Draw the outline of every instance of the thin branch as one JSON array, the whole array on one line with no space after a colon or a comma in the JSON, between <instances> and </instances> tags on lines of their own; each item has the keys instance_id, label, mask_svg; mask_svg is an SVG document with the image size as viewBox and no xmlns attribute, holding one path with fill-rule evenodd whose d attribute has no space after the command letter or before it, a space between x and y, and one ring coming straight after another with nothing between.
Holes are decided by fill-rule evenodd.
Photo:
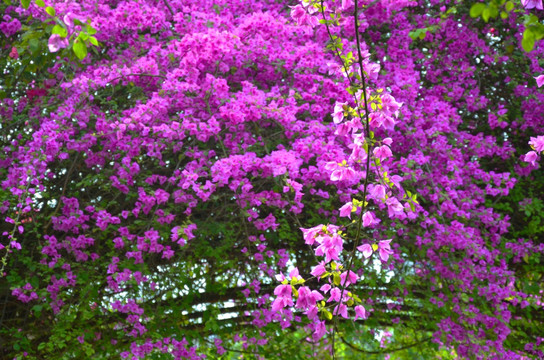
<instances>
[{"instance_id":1,"label":"thin branch","mask_svg":"<svg viewBox=\"0 0 544 360\"><path fill-rule=\"evenodd\" d=\"M432 339L432 337L428 337L422 340L415 343L400 347L401 348L390 349L386 349L379 351L371 351L365 350L354 345L350 343L339 333L340 334L338 334L343 343L347 345L350 348L358 352L364 353L367 354L387 354L391 353L405 350L422 344Z\"/></svg>"},{"instance_id":2,"label":"thin branch","mask_svg":"<svg viewBox=\"0 0 544 360\"><path fill-rule=\"evenodd\" d=\"M361 43L359 31L358 8L358 0L354 1L355 10L354 14L355 22L355 28L357 51L357 62L359 66L359 74L361 79L365 114L364 113L365 123L365 135L370 137L369 115L367 93L367 87L363 67L363 59L361 49ZM368 185L368 181L370 174L370 162L373 144L369 142L368 146L366 166L365 168L366 174L364 182L363 195L363 204L359 215L358 222L357 232L354 245L351 253L346 271L348 274L352 267L356 249L361 236L362 224L362 218L367 205L366 200ZM335 331L338 320L338 314L335 314L332 336L332 353L333 360L335 359ZM348 78L348 80L353 88L353 82L349 76L349 72L345 63L342 59L339 50L336 48L335 54L342 60L343 66ZM356 104L356 111L362 121L359 102L354 92L353 96ZM340 303L342 301L346 286L344 281L341 287ZM321 12L324 20L326 20L323 1L321 0ZM324 22L330 39L333 39L328 23Z\"/></svg>"},{"instance_id":3,"label":"thin branch","mask_svg":"<svg viewBox=\"0 0 544 360\"><path fill-rule=\"evenodd\" d=\"M175 11L174 13L173 9L169 3L168 0L164 0L164 2L166 6L173 17L175 15Z\"/></svg>"}]
</instances>

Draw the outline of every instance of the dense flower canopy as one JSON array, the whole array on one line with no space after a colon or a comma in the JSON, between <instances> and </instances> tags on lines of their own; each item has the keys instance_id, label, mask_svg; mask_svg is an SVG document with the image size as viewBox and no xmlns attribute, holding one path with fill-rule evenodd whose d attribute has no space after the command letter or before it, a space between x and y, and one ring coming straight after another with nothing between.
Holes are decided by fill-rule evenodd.
<instances>
[{"instance_id":1,"label":"dense flower canopy","mask_svg":"<svg viewBox=\"0 0 544 360\"><path fill-rule=\"evenodd\" d=\"M0 67L0 129L0 211L2 218L0 245L0 357L24 359L149 359L422 358L519 359L544 357L543 315L544 187L540 160L544 145L543 47L539 41L544 35L542 1L322 1L286 2L262 0L10 1L0 4Z\"/></svg>"}]
</instances>

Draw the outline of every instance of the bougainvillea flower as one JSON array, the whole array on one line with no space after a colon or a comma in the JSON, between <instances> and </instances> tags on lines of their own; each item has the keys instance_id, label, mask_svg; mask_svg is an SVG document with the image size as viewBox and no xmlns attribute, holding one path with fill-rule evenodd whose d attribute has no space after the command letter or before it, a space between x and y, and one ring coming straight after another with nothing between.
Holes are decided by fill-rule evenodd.
<instances>
[{"instance_id":1,"label":"bougainvillea flower","mask_svg":"<svg viewBox=\"0 0 544 360\"><path fill-rule=\"evenodd\" d=\"M328 298L327 302L335 301L336 302L340 301L341 293L341 289L337 287L336 287L331 290L329 300Z\"/></svg>"},{"instance_id":2,"label":"bougainvillea flower","mask_svg":"<svg viewBox=\"0 0 544 360\"><path fill-rule=\"evenodd\" d=\"M283 273L279 273L281 274L276 274L275 277L277 281L282 282L286 281L287 280L285 276L284 277Z\"/></svg>"},{"instance_id":3,"label":"bougainvillea flower","mask_svg":"<svg viewBox=\"0 0 544 360\"><path fill-rule=\"evenodd\" d=\"M381 199L381 200L385 199L386 193L385 187L382 185L374 185L369 191L370 196L371 196L375 199Z\"/></svg>"},{"instance_id":4,"label":"bougainvillea flower","mask_svg":"<svg viewBox=\"0 0 544 360\"><path fill-rule=\"evenodd\" d=\"M364 62L363 64L363 68L365 72L370 80L377 80L380 69L381 68L379 64L371 62Z\"/></svg>"},{"instance_id":5,"label":"bougainvillea flower","mask_svg":"<svg viewBox=\"0 0 544 360\"><path fill-rule=\"evenodd\" d=\"M535 79L537 83L537 87L541 87L544 83L544 75L540 75L540 76L535 77Z\"/></svg>"},{"instance_id":6,"label":"bougainvillea flower","mask_svg":"<svg viewBox=\"0 0 544 360\"><path fill-rule=\"evenodd\" d=\"M306 312L305 313L310 321L316 318L319 310L317 306L310 306Z\"/></svg>"},{"instance_id":7,"label":"bougainvillea flower","mask_svg":"<svg viewBox=\"0 0 544 360\"><path fill-rule=\"evenodd\" d=\"M311 272L311 274L319 279L322 274L326 272L325 264L322 260Z\"/></svg>"},{"instance_id":8,"label":"bougainvillea flower","mask_svg":"<svg viewBox=\"0 0 544 360\"><path fill-rule=\"evenodd\" d=\"M365 213L363 216L363 226L366 227L370 227L378 224L380 221L374 214L373 212L365 212Z\"/></svg>"},{"instance_id":9,"label":"bougainvillea flower","mask_svg":"<svg viewBox=\"0 0 544 360\"><path fill-rule=\"evenodd\" d=\"M315 305L315 300L314 302L311 296L311 291L308 287L304 286L301 286L298 290L298 298L295 307L305 309L311 306L311 305Z\"/></svg>"},{"instance_id":10,"label":"bougainvillea flower","mask_svg":"<svg viewBox=\"0 0 544 360\"><path fill-rule=\"evenodd\" d=\"M18 59L19 55L18 51L16 47L12 47L12 48L9 54L9 57L13 59Z\"/></svg>"},{"instance_id":11,"label":"bougainvillea flower","mask_svg":"<svg viewBox=\"0 0 544 360\"><path fill-rule=\"evenodd\" d=\"M325 284L321 286L319 290L324 293L326 294L331 288L331 285L329 284Z\"/></svg>"},{"instance_id":12,"label":"bougainvillea flower","mask_svg":"<svg viewBox=\"0 0 544 360\"><path fill-rule=\"evenodd\" d=\"M531 151L524 155L523 160L524 161L530 163L534 166L538 157L538 155L535 151Z\"/></svg>"},{"instance_id":13,"label":"bougainvillea flower","mask_svg":"<svg viewBox=\"0 0 544 360\"><path fill-rule=\"evenodd\" d=\"M335 315L339 315L346 319L348 319L348 309L346 305L341 303L334 308L333 314Z\"/></svg>"},{"instance_id":14,"label":"bougainvillea flower","mask_svg":"<svg viewBox=\"0 0 544 360\"><path fill-rule=\"evenodd\" d=\"M325 321L319 321L315 323L314 331L312 335L313 340L316 341L320 339L328 332L326 328Z\"/></svg>"},{"instance_id":15,"label":"bougainvillea flower","mask_svg":"<svg viewBox=\"0 0 544 360\"><path fill-rule=\"evenodd\" d=\"M291 297L290 296L288 297L277 297L274 301L271 306L271 309L274 311L278 311L282 309L287 306L293 306L293 302Z\"/></svg>"},{"instance_id":16,"label":"bougainvillea flower","mask_svg":"<svg viewBox=\"0 0 544 360\"><path fill-rule=\"evenodd\" d=\"M299 275L299 271L298 268L294 268L294 269L290 271L289 275L291 279L301 280L303 278Z\"/></svg>"},{"instance_id":17,"label":"bougainvillea flower","mask_svg":"<svg viewBox=\"0 0 544 360\"><path fill-rule=\"evenodd\" d=\"M530 138L529 145L531 145L537 153L544 151L544 135L540 135L540 136Z\"/></svg>"},{"instance_id":18,"label":"bougainvillea flower","mask_svg":"<svg viewBox=\"0 0 544 360\"><path fill-rule=\"evenodd\" d=\"M355 179L356 173L351 167L347 165L345 160L341 163L333 162L329 162L325 165L325 169L332 172L330 176L331 181L350 181Z\"/></svg>"},{"instance_id":19,"label":"bougainvillea flower","mask_svg":"<svg viewBox=\"0 0 544 360\"><path fill-rule=\"evenodd\" d=\"M381 160L387 159L388 158L392 156L392 153L388 145L383 145L382 146L374 148L373 152L376 157Z\"/></svg>"},{"instance_id":20,"label":"bougainvillea flower","mask_svg":"<svg viewBox=\"0 0 544 360\"><path fill-rule=\"evenodd\" d=\"M56 52L58 51L62 48L66 48L69 44L67 39L66 38L62 38L57 34L52 34L48 41L48 47L51 53L52 52Z\"/></svg>"},{"instance_id":21,"label":"bougainvillea flower","mask_svg":"<svg viewBox=\"0 0 544 360\"><path fill-rule=\"evenodd\" d=\"M342 0L342 8L343 10L347 10L349 8L353 5L353 1L351 0Z\"/></svg>"},{"instance_id":22,"label":"bougainvillea flower","mask_svg":"<svg viewBox=\"0 0 544 360\"><path fill-rule=\"evenodd\" d=\"M373 251L372 246L369 244L364 244L356 248L362 252L364 257L367 258L368 258L372 255Z\"/></svg>"},{"instance_id":23,"label":"bougainvillea flower","mask_svg":"<svg viewBox=\"0 0 544 360\"><path fill-rule=\"evenodd\" d=\"M66 24L68 28L70 28L74 27L74 20L78 18L73 14L74 13L68 12L63 18L64 23Z\"/></svg>"},{"instance_id":24,"label":"bougainvillea flower","mask_svg":"<svg viewBox=\"0 0 544 360\"><path fill-rule=\"evenodd\" d=\"M397 102L395 98L388 93L384 93L381 97L382 103L382 110L386 115L398 117L400 107L402 107L403 103L401 102Z\"/></svg>"},{"instance_id":25,"label":"bougainvillea flower","mask_svg":"<svg viewBox=\"0 0 544 360\"><path fill-rule=\"evenodd\" d=\"M338 124L343 120L344 116L344 106L347 106L347 102L342 103L338 102L336 102L334 109L334 111L332 115L334 123L337 124Z\"/></svg>"},{"instance_id":26,"label":"bougainvillea flower","mask_svg":"<svg viewBox=\"0 0 544 360\"><path fill-rule=\"evenodd\" d=\"M338 255L341 250L341 247L335 246L334 242L332 237L328 236L324 236L321 245L316 248L315 253L318 256L325 256L325 260L327 263L333 260L339 260Z\"/></svg>"},{"instance_id":27,"label":"bougainvillea flower","mask_svg":"<svg viewBox=\"0 0 544 360\"><path fill-rule=\"evenodd\" d=\"M400 202L395 198L389 198L386 200L386 204L388 209L388 216L391 218L397 217L398 218L402 218L405 216L404 213L404 208Z\"/></svg>"},{"instance_id":28,"label":"bougainvillea flower","mask_svg":"<svg viewBox=\"0 0 544 360\"><path fill-rule=\"evenodd\" d=\"M351 270L348 272L344 272L340 275L341 281L341 285L348 286L351 284L355 284L357 281L359 277L359 276L352 271Z\"/></svg>"},{"instance_id":29,"label":"bougainvillea flower","mask_svg":"<svg viewBox=\"0 0 544 360\"><path fill-rule=\"evenodd\" d=\"M306 244L311 245L315 242L315 239L318 234L322 231L323 227L323 225L319 225L314 227L306 229L304 228L300 228L300 229L303 233L303 237L305 241Z\"/></svg>"},{"instance_id":30,"label":"bougainvillea flower","mask_svg":"<svg viewBox=\"0 0 544 360\"><path fill-rule=\"evenodd\" d=\"M379 241L378 246L378 250L382 261L387 261L389 257L389 255L393 254L393 252L390 246L390 241L391 243L392 239L387 239L389 240L383 240Z\"/></svg>"},{"instance_id":31,"label":"bougainvillea flower","mask_svg":"<svg viewBox=\"0 0 544 360\"><path fill-rule=\"evenodd\" d=\"M297 5L293 7L292 6L291 15L292 19L296 21L298 25L299 24L300 24L301 19L306 15L306 11L301 5Z\"/></svg>"},{"instance_id":32,"label":"bougainvillea flower","mask_svg":"<svg viewBox=\"0 0 544 360\"><path fill-rule=\"evenodd\" d=\"M363 306L359 305L358 305L354 307L355 313L355 320L359 319L357 318L366 319L367 317L366 310Z\"/></svg>"},{"instance_id":33,"label":"bougainvillea flower","mask_svg":"<svg viewBox=\"0 0 544 360\"><path fill-rule=\"evenodd\" d=\"M535 8L541 10L543 10L543 5L542 0L521 0L521 2L524 8L526 9L530 9Z\"/></svg>"},{"instance_id":34,"label":"bougainvillea flower","mask_svg":"<svg viewBox=\"0 0 544 360\"><path fill-rule=\"evenodd\" d=\"M351 219L351 215L353 207L353 206L352 202L349 202L345 204L339 209L341 218L342 217L347 217Z\"/></svg>"}]
</instances>

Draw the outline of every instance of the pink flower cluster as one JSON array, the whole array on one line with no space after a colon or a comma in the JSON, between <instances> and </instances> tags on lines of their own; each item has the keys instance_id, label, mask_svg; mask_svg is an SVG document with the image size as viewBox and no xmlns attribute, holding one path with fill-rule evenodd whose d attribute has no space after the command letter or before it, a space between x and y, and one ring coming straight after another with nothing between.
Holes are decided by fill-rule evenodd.
<instances>
[{"instance_id":1,"label":"pink flower cluster","mask_svg":"<svg viewBox=\"0 0 544 360\"><path fill-rule=\"evenodd\" d=\"M544 135L540 135L540 136L530 138L529 145L535 150L529 152L523 156L523 161L530 163L533 166L535 166L540 154L544 151Z\"/></svg>"},{"instance_id":2,"label":"pink flower cluster","mask_svg":"<svg viewBox=\"0 0 544 360\"><path fill-rule=\"evenodd\" d=\"M530 228L519 229L520 217L539 218L539 201L512 201L507 196L517 182L523 199L530 196L523 187L538 170L536 164L544 148L544 136L531 137L532 151L522 157L531 167L514 160L520 139L543 132L544 94L526 82L530 75L512 70L521 59L493 43L497 41L464 14L443 10L440 1L364 1L324 1L332 35L341 39L340 58L325 49L333 46L316 1L305 1L289 9L280 1L106 1L87 6L82 2L51 0L57 24L65 26L69 35L38 39L49 51L36 71L23 70L28 43L20 25L47 26L52 19L32 1L29 9L8 7L0 22L7 79L21 71L16 91L0 100L0 116L10 135L4 138L1 157L3 236L0 240L0 260L6 260L7 297L46 308L43 318L9 319L4 323L48 324L53 335L64 331L68 320L72 334L66 342L76 358L85 358L90 348L127 358L144 358L163 353L180 360L219 356L242 349L257 357L274 354L278 339L292 347L294 340L283 333L304 325L310 339L294 345L320 359L330 350L334 321L355 320L360 326L372 312L391 322L370 332L383 335L380 341L364 343L374 351L396 341L406 342L407 333L389 330L389 325L420 329L417 313L424 310L435 343L460 357L519 359L520 351L506 348L524 332L520 314L541 309L543 295L528 285L544 248ZM96 26L101 47L83 63L56 56L77 31L75 18ZM543 48L537 47L523 58L533 73L542 73ZM523 30L517 11L501 24L500 37ZM534 358L543 358L537 340L525 346ZM183 335L203 330L203 341L188 342ZM425 39L409 40L414 29L427 29ZM523 1L525 8L541 8L540 1ZM357 33L374 44L356 44ZM491 80L498 92L483 93ZM47 345L56 346L55 337L42 337ZM544 75L535 78L538 88L544 83ZM48 357L33 348L35 358ZM79 321L90 316L100 321ZM359 27L352 20L357 11Z\"/></svg>"}]
</instances>

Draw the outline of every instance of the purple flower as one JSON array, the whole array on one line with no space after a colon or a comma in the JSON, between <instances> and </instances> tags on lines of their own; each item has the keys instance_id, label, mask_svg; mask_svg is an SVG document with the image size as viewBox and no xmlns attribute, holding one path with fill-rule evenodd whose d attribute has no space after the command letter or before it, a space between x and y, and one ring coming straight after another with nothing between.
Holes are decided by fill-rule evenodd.
<instances>
[{"instance_id":1,"label":"purple flower","mask_svg":"<svg viewBox=\"0 0 544 360\"><path fill-rule=\"evenodd\" d=\"M388 158L392 156L392 153L388 145L382 145L382 146L374 148L373 153L378 159L383 160Z\"/></svg>"},{"instance_id":2,"label":"purple flower","mask_svg":"<svg viewBox=\"0 0 544 360\"><path fill-rule=\"evenodd\" d=\"M384 186L382 185L376 185L369 191L370 195L375 199L385 199L386 194L386 190Z\"/></svg>"},{"instance_id":3,"label":"purple flower","mask_svg":"<svg viewBox=\"0 0 544 360\"><path fill-rule=\"evenodd\" d=\"M340 288L335 287L335 288L332 289L330 293L330 298L326 301L329 302L333 301L337 302L340 301L341 292Z\"/></svg>"},{"instance_id":4,"label":"purple flower","mask_svg":"<svg viewBox=\"0 0 544 360\"><path fill-rule=\"evenodd\" d=\"M300 26L300 22L303 16L304 17L306 14L306 12L304 8L300 5L296 5L295 7L292 7L291 14L292 19L295 20Z\"/></svg>"},{"instance_id":5,"label":"purple flower","mask_svg":"<svg viewBox=\"0 0 544 360\"><path fill-rule=\"evenodd\" d=\"M368 258L372 255L373 251L372 246L369 244L364 244L356 248L362 252L364 257L367 258Z\"/></svg>"},{"instance_id":6,"label":"purple flower","mask_svg":"<svg viewBox=\"0 0 544 360\"><path fill-rule=\"evenodd\" d=\"M70 28L74 27L74 20L78 18L73 14L74 13L68 12L64 17L63 19L65 24Z\"/></svg>"},{"instance_id":7,"label":"purple flower","mask_svg":"<svg viewBox=\"0 0 544 360\"><path fill-rule=\"evenodd\" d=\"M376 218L373 212L365 212L363 216L363 226L366 227L371 227L378 224L381 221L377 218Z\"/></svg>"},{"instance_id":8,"label":"purple flower","mask_svg":"<svg viewBox=\"0 0 544 360\"><path fill-rule=\"evenodd\" d=\"M56 52L60 50L62 48L66 48L69 44L67 39L66 38L62 38L57 34L53 34L49 39L48 43L48 47L51 53L52 52Z\"/></svg>"},{"instance_id":9,"label":"purple flower","mask_svg":"<svg viewBox=\"0 0 544 360\"><path fill-rule=\"evenodd\" d=\"M363 306L359 305L358 305L354 307L355 313L355 320L357 320L358 318L367 319L366 310Z\"/></svg>"},{"instance_id":10,"label":"purple flower","mask_svg":"<svg viewBox=\"0 0 544 360\"><path fill-rule=\"evenodd\" d=\"M351 0L342 0L342 8L343 10L347 10L349 8L353 5L353 1Z\"/></svg>"},{"instance_id":11,"label":"purple flower","mask_svg":"<svg viewBox=\"0 0 544 360\"><path fill-rule=\"evenodd\" d=\"M313 305L315 305L315 301L312 295L312 291L307 287L303 286L298 289L298 298L295 307L298 308L306 309Z\"/></svg>"},{"instance_id":12,"label":"purple flower","mask_svg":"<svg viewBox=\"0 0 544 360\"><path fill-rule=\"evenodd\" d=\"M336 315L341 315L343 318L348 319L348 310L346 305L341 303L342 304L338 304L334 309L333 314Z\"/></svg>"},{"instance_id":13,"label":"purple flower","mask_svg":"<svg viewBox=\"0 0 544 360\"><path fill-rule=\"evenodd\" d=\"M347 217L351 219L351 215L353 207L353 206L352 202L348 202L339 209L340 211L340 216L343 217Z\"/></svg>"},{"instance_id":14,"label":"purple flower","mask_svg":"<svg viewBox=\"0 0 544 360\"><path fill-rule=\"evenodd\" d=\"M350 270L349 272L343 272L340 276L341 280L341 284L345 286L349 286L351 284L355 284L357 281L359 277L354 272Z\"/></svg>"},{"instance_id":15,"label":"purple flower","mask_svg":"<svg viewBox=\"0 0 544 360\"><path fill-rule=\"evenodd\" d=\"M539 75L541 76L534 77L537 83L537 87L541 88L540 87L544 84L544 75Z\"/></svg>"},{"instance_id":16,"label":"purple flower","mask_svg":"<svg viewBox=\"0 0 544 360\"><path fill-rule=\"evenodd\" d=\"M355 171L350 167L348 165L345 160L340 163L334 161L328 162L325 166L325 170L332 172L330 176L331 181L344 181L342 180L350 181L355 179L357 175Z\"/></svg>"},{"instance_id":17,"label":"purple flower","mask_svg":"<svg viewBox=\"0 0 544 360\"><path fill-rule=\"evenodd\" d=\"M538 157L538 155L535 151L531 151L524 155L523 161L530 163L534 166Z\"/></svg>"},{"instance_id":18,"label":"purple flower","mask_svg":"<svg viewBox=\"0 0 544 360\"><path fill-rule=\"evenodd\" d=\"M319 322L315 323L314 332L312 335L312 338L316 341L322 338L327 332L325 324L325 321L317 321Z\"/></svg>"},{"instance_id":19,"label":"purple flower","mask_svg":"<svg viewBox=\"0 0 544 360\"><path fill-rule=\"evenodd\" d=\"M524 8L526 9L530 9L535 8L541 10L543 10L543 5L542 0L521 0L521 2Z\"/></svg>"},{"instance_id":20,"label":"purple flower","mask_svg":"<svg viewBox=\"0 0 544 360\"><path fill-rule=\"evenodd\" d=\"M306 229L304 228L300 228L300 229L303 233L303 237L304 239L306 244L311 245L315 242L315 239L318 233L322 230L323 226L324 225L319 225L314 227Z\"/></svg>"},{"instance_id":21,"label":"purple flower","mask_svg":"<svg viewBox=\"0 0 544 360\"><path fill-rule=\"evenodd\" d=\"M322 274L326 272L325 264L322 260L311 272L311 274L319 279Z\"/></svg>"},{"instance_id":22,"label":"purple flower","mask_svg":"<svg viewBox=\"0 0 544 360\"><path fill-rule=\"evenodd\" d=\"M385 262L389 259L389 255L393 254L393 252L390 246L390 241L391 243L392 239L387 239L389 240L383 240L378 243L378 248L381 260Z\"/></svg>"},{"instance_id":23,"label":"purple flower","mask_svg":"<svg viewBox=\"0 0 544 360\"><path fill-rule=\"evenodd\" d=\"M342 103L338 102L336 102L332 116L333 116L333 120L335 124L338 124L343 120L344 116L344 107L347 106L347 102Z\"/></svg>"},{"instance_id":24,"label":"purple flower","mask_svg":"<svg viewBox=\"0 0 544 360\"><path fill-rule=\"evenodd\" d=\"M529 145L531 145L537 153L544 151L544 135L540 135L540 136L530 138ZM544 78L544 74L543 77ZM544 83L544 79L543 80Z\"/></svg>"}]
</instances>

